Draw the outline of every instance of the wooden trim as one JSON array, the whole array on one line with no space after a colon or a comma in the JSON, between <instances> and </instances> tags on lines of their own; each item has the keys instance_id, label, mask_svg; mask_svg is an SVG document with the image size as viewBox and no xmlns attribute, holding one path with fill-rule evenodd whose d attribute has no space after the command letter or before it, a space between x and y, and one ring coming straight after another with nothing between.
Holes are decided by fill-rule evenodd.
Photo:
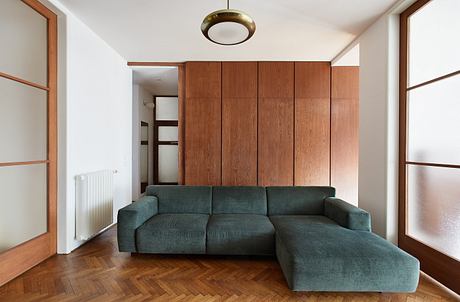
<instances>
[{"instance_id":1,"label":"wooden trim","mask_svg":"<svg viewBox=\"0 0 460 302\"><path fill-rule=\"evenodd\" d=\"M433 277L454 291L460 294L460 261L452 258L408 236L407 231L407 208L406 181L407 165L412 165L429 166L451 168L460 168L459 165L415 162L407 161L407 95L408 91L455 75L460 73L460 71L445 75L408 88L408 52L409 48L408 41L408 37L409 27L408 18L432 0L419 0L412 5L400 15L400 64L399 95L400 100L399 109L399 128L399 190L398 243L401 248L414 255L420 260L421 266L421 270Z\"/></svg>"},{"instance_id":2,"label":"wooden trim","mask_svg":"<svg viewBox=\"0 0 460 302\"><path fill-rule=\"evenodd\" d=\"M407 88L407 91L409 91L435 82L449 78L460 74L460 70L453 72L433 79L413 86Z\"/></svg>"},{"instance_id":3,"label":"wooden trim","mask_svg":"<svg viewBox=\"0 0 460 302\"><path fill-rule=\"evenodd\" d=\"M49 87L48 96L48 168L48 231L50 235L49 256L56 254L57 250L57 157L58 147L57 110L57 60L58 52L57 41L58 37L57 26L57 16L36 0L27 0L33 2L42 14L47 14L48 20L48 89Z\"/></svg>"},{"instance_id":4,"label":"wooden trim","mask_svg":"<svg viewBox=\"0 0 460 302\"><path fill-rule=\"evenodd\" d=\"M438 167L449 168L460 169L460 165L450 164L435 163L425 162L417 162L407 161L406 164L411 165L425 166Z\"/></svg>"},{"instance_id":5,"label":"wooden trim","mask_svg":"<svg viewBox=\"0 0 460 302\"><path fill-rule=\"evenodd\" d=\"M32 165L41 164L45 164L51 162L48 160L36 160L34 161L14 162L8 162L0 163L0 167L17 166Z\"/></svg>"},{"instance_id":6,"label":"wooden trim","mask_svg":"<svg viewBox=\"0 0 460 302\"><path fill-rule=\"evenodd\" d=\"M186 63L182 62L128 62L127 65L130 66L148 66L152 67L159 66L169 66L173 67L175 66L180 67L184 65Z\"/></svg>"},{"instance_id":7,"label":"wooden trim","mask_svg":"<svg viewBox=\"0 0 460 302\"><path fill-rule=\"evenodd\" d=\"M165 126L178 126L178 121L174 120L156 120L158 121L154 121L155 127L158 126L158 127Z\"/></svg>"},{"instance_id":8,"label":"wooden trim","mask_svg":"<svg viewBox=\"0 0 460 302\"><path fill-rule=\"evenodd\" d=\"M2 72L0 72L0 77L1 77L14 81L27 85L33 87L47 91L49 91L49 88L45 86L22 79Z\"/></svg>"},{"instance_id":9,"label":"wooden trim","mask_svg":"<svg viewBox=\"0 0 460 302\"><path fill-rule=\"evenodd\" d=\"M29 269L40 263L50 256L51 247L49 245L51 241L51 236L49 232L47 232L29 240L15 247L0 253L0 286L20 275Z\"/></svg>"}]
</instances>

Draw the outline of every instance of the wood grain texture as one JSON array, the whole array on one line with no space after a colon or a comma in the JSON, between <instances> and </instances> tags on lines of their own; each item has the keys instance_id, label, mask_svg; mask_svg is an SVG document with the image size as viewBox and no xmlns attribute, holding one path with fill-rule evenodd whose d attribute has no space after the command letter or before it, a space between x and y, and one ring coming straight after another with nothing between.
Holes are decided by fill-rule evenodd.
<instances>
[{"instance_id":1,"label":"wood grain texture","mask_svg":"<svg viewBox=\"0 0 460 302\"><path fill-rule=\"evenodd\" d=\"M330 62L295 62L295 164L295 174L294 185L329 185L330 181Z\"/></svg>"},{"instance_id":2,"label":"wood grain texture","mask_svg":"<svg viewBox=\"0 0 460 302\"><path fill-rule=\"evenodd\" d=\"M294 98L294 62L259 62L259 98Z\"/></svg>"},{"instance_id":3,"label":"wood grain texture","mask_svg":"<svg viewBox=\"0 0 460 302\"><path fill-rule=\"evenodd\" d=\"M347 201L356 205L358 204L358 171L359 147L359 67L332 67L332 88L331 111L331 185L335 187L337 196Z\"/></svg>"},{"instance_id":4,"label":"wood grain texture","mask_svg":"<svg viewBox=\"0 0 460 302\"><path fill-rule=\"evenodd\" d=\"M315 99L295 98L295 185L323 185L328 186L330 179L330 98L320 99Z\"/></svg>"},{"instance_id":5,"label":"wood grain texture","mask_svg":"<svg viewBox=\"0 0 460 302\"><path fill-rule=\"evenodd\" d=\"M293 186L293 163L294 133L293 129L294 111L293 113L294 102L293 98L259 98L258 112L259 116L258 121L258 186L274 186L278 185Z\"/></svg>"},{"instance_id":6,"label":"wood grain texture","mask_svg":"<svg viewBox=\"0 0 460 302\"><path fill-rule=\"evenodd\" d=\"M409 302L413 301L424 302L443 302L458 301L458 297L452 295L422 274L416 293L405 294L306 292L290 292L278 263L274 258L260 257L231 257L217 256L131 255L127 253L118 253L116 245L116 228L113 228L67 255L56 255L0 288L0 301L10 302L37 301L67 302L86 301L163 301L228 302L233 301L270 302L281 301L342 302L350 301L359 302Z\"/></svg>"},{"instance_id":7,"label":"wood grain texture","mask_svg":"<svg viewBox=\"0 0 460 302\"><path fill-rule=\"evenodd\" d=\"M258 62L222 62L222 98L257 98L258 92Z\"/></svg>"},{"instance_id":8,"label":"wood grain texture","mask_svg":"<svg viewBox=\"0 0 460 302\"><path fill-rule=\"evenodd\" d=\"M322 99L330 99L330 79L331 67L330 62L295 62L295 98Z\"/></svg>"},{"instance_id":9,"label":"wood grain texture","mask_svg":"<svg viewBox=\"0 0 460 302\"><path fill-rule=\"evenodd\" d=\"M221 121L221 62L186 62L186 86L185 117L185 169L184 182L188 185L221 185Z\"/></svg>"},{"instance_id":10,"label":"wood grain texture","mask_svg":"<svg viewBox=\"0 0 460 302\"><path fill-rule=\"evenodd\" d=\"M190 185L221 185L221 98L186 98L185 114L185 121L185 184Z\"/></svg>"},{"instance_id":11,"label":"wood grain texture","mask_svg":"<svg viewBox=\"0 0 460 302\"><path fill-rule=\"evenodd\" d=\"M222 185L257 185L257 93L258 69L257 62L223 62L222 65L222 172Z\"/></svg>"},{"instance_id":12,"label":"wood grain texture","mask_svg":"<svg viewBox=\"0 0 460 302\"><path fill-rule=\"evenodd\" d=\"M294 73L294 62L259 62L258 113L258 186L286 185L293 185L294 181Z\"/></svg>"},{"instance_id":13,"label":"wood grain texture","mask_svg":"<svg viewBox=\"0 0 460 302\"><path fill-rule=\"evenodd\" d=\"M186 62L186 98L221 98L221 62Z\"/></svg>"},{"instance_id":14,"label":"wood grain texture","mask_svg":"<svg viewBox=\"0 0 460 302\"><path fill-rule=\"evenodd\" d=\"M222 131L222 185L257 185L257 98L223 98Z\"/></svg>"}]
</instances>

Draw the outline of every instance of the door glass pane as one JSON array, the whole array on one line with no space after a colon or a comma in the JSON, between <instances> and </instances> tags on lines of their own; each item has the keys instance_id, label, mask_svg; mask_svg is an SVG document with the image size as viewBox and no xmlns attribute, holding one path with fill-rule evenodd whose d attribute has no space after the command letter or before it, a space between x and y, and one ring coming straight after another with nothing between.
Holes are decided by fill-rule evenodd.
<instances>
[{"instance_id":1,"label":"door glass pane","mask_svg":"<svg viewBox=\"0 0 460 302\"><path fill-rule=\"evenodd\" d=\"M46 164L35 165L0 167L0 238L0 252L4 251L46 232L47 232L47 175Z\"/></svg>"},{"instance_id":2,"label":"door glass pane","mask_svg":"<svg viewBox=\"0 0 460 302\"><path fill-rule=\"evenodd\" d=\"M178 120L178 98L176 97L157 97L156 100L156 120Z\"/></svg>"},{"instance_id":3,"label":"door glass pane","mask_svg":"<svg viewBox=\"0 0 460 302\"><path fill-rule=\"evenodd\" d=\"M178 145L158 145L158 174L159 182L167 182L178 183Z\"/></svg>"},{"instance_id":4,"label":"door glass pane","mask_svg":"<svg viewBox=\"0 0 460 302\"><path fill-rule=\"evenodd\" d=\"M141 183L148 183L148 145L141 145L140 148L140 152L141 178Z\"/></svg>"},{"instance_id":5,"label":"door glass pane","mask_svg":"<svg viewBox=\"0 0 460 302\"><path fill-rule=\"evenodd\" d=\"M409 82L409 87L455 71L460 70L460 39L458 38L460 30L460 0L436 0L430 2L410 17L409 22Z\"/></svg>"},{"instance_id":6,"label":"door glass pane","mask_svg":"<svg viewBox=\"0 0 460 302\"><path fill-rule=\"evenodd\" d=\"M2 24L0 27L0 40L2 44L1 50L0 71L20 78L25 80L47 86L47 19L19 0L0 0L0 19Z\"/></svg>"},{"instance_id":7,"label":"door glass pane","mask_svg":"<svg viewBox=\"0 0 460 302\"><path fill-rule=\"evenodd\" d=\"M1 123L0 132L0 141L2 142L0 150L0 162L17 162L47 159L47 95L46 91L0 77L0 119Z\"/></svg>"},{"instance_id":8,"label":"door glass pane","mask_svg":"<svg viewBox=\"0 0 460 302\"><path fill-rule=\"evenodd\" d=\"M161 141L178 141L178 127L176 126L161 126L159 127L158 128L158 140Z\"/></svg>"},{"instance_id":9,"label":"door glass pane","mask_svg":"<svg viewBox=\"0 0 460 302\"><path fill-rule=\"evenodd\" d=\"M141 141L148 141L148 125L144 126L141 126Z\"/></svg>"},{"instance_id":10,"label":"door glass pane","mask_svg":"<svg viewBox=\"0 0 460 302\"><path fill-rule=\"evenodd\" d=\"M408 185L407 189L408 211L408 235L419 241L456 259L460 260L460 169L408 165Z\"/></svg>"},{"instance_id":11,"label":"door glass pane","mask_svg":"<svg viewBox=\"0 0 460 302\"><path fill-rule=\"evenodd\" d=\"M408 160L411 161L441 163L452 164L460 164L460 75L424 86L409 91L408 98L408 138Z\"/></svg>"}]
</instances>

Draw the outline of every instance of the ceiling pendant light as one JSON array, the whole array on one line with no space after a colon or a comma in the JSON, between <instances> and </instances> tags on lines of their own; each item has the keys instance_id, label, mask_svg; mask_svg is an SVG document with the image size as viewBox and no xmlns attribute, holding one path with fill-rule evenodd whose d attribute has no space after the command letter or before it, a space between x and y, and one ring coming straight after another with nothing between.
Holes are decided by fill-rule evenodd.
<instances>
[{"instance_id":1,"label":"ceiling pendant light","mask_svg":"<svg viewBox=\"0 0 460 302\"><path fill-rule=\"evenodd\" d=\"M217 44L224 45L235 45L240 44L250 39L253 35L256 29L255 23L251 17L245 13L241 11L229 8L229 0L227 0L227 8L213 12L205 17L201 25L201 30L204 36L209 40Z\"/></svg>"}]
</instances>

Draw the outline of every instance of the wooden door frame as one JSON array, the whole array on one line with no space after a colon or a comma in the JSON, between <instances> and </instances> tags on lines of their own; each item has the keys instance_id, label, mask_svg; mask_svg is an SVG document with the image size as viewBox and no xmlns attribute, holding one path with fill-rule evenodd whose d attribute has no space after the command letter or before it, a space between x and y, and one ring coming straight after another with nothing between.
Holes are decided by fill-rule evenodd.
<instances>
[{"instance_id":1,"label":"wooden door frame","mask_svg":"<svg viewBox=\"0 0 460 302\"><path fill-rule=\"evenodd\" d=\"M185 179L185 81L186 75L185 62L138 62L132 61L126 63L130 67L148 67L169 66L178 68L178 134L178 184L183 186ZM155 127L155 123L153 126Z\"/></svg>"},{"instance_id":2,"label":"wooden door frame","mask_svg":"<svg viewBox=\"0 0 460 302\"><path fill-rule=\"evenodd\" d=\"M47 232L42 234L5 251L0 253L0 286L13 279L56 253L57 247L57 221L56 217L57 195L57 15L37 0L22 0L22 2L47 19L47 55L48 59L47 80L47 86L42 85L21 79L4 73L0 73L1 77L33 87L47 91L47 129L48 135L47 150L47 159L43 160L23 162L13 162L0 164L0 166L13 166L37 164L47 163L47 195L48 199L47 210Z\"/></svg>"},{"instance_id":3,"label":"wooden door frame","mask_svg":"<svg viewBox=\"0 0 460 302\"><path fill-rule=\"evenodd\" d=\"M406 148L407 144L407 91L414 88L422 86L455 74L455 73L440 77L413 87L408 88L407 81L408 69L408 18L432 0L418 0L400 15L400 71L399 90L400 106L399 110L400 114L399 119L400 128L399 133L399 206L398 229L398 243L401 248L414 255L420 260L421 266L421 270L430 275L454 291L460 294L460 262L422 243L407 235L407 209L406 186L406 166L409 162L406 160L407 152ZM449 167L449 165L441 165Z\"/></svg>"}]
</instances>

